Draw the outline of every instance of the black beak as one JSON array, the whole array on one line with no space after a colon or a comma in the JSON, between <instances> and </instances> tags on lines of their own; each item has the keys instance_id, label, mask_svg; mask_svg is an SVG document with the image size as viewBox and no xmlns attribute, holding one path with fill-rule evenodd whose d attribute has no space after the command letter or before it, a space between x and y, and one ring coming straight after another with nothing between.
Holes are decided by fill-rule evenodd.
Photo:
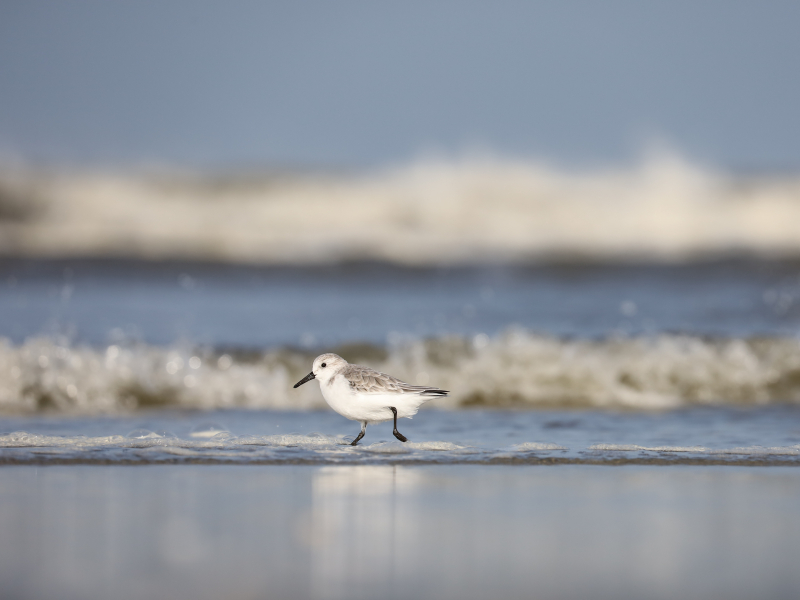
<instances>
[{"instance_id":1,"label":"black beak","mask_svg":"<svg viewBox=\"0 0 800 600\"><path fill-rule=\"evenodd\" d=\"M294 385L293 388L297 388L307 382L316 378L313 372L311 372L306 376Z\"/></svg>"}]
</instances>

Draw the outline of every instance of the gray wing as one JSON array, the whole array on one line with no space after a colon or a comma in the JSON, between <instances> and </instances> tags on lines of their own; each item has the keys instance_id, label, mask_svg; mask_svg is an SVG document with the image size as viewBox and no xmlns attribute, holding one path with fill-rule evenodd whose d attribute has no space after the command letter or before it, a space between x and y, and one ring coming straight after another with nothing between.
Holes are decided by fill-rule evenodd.
<instances>
[{"instance_id":1,"label":"gray wing","mask_svg":"<svg viewBox=\"0 0 800 600\"><path fill-rule=\"evenodd\" d=\"M347 379L352 389L357 392L368 394L397 393L404 393L440 397L446 396L450 392L435 387L425 386L417 386L406 383L396 378L369 368L356 365L350 365L342 371L342 375Z\"/></svg>"}]
</instances>

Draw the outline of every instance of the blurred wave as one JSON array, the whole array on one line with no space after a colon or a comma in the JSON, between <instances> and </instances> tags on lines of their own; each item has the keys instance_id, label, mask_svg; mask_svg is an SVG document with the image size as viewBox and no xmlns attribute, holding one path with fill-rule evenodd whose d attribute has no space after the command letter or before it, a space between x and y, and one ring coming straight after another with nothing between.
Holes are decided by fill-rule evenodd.
<instances>
[{"instance_id":1,"label":"blurred wave","mask_svg":"<svg viewBox=\"0 0 800 600\"><path fill-rule=\"evenodd\" d=\"M735 176L699 167L677 157L659 156L634 168L565 171L532 161L491 158L417 162L404 167L362 174L257 173L221 176L167 172L146 175L105 172L76 172L11 169L0 170L0 254L20 256L105 256L302 264L357 259L377 259L413 264L540 260L684 260L741 254L768 257L800 256L800 176Z\"/></svg>"},{"instance_id":2,"label":"blurred wave","mask_svg":"<svg viewBox=\"0 0 800 600\"><path fill-rule=\"evenodd\" d=\"M472 337L443 337L424 340L397 339L384 348L366 345L334 348L352 362L366 364L416 384L433 384L453 391L450 397L431 402L432 408L601 408L646 410L698 405L749 405L775 403L800 403L800 339L779 337L710 339L686 335L574 340L542 336L517 328L492 338L482 334ZM314 353L290 349L221 352L207 348L110 345L100 349L70 345L56 338L36 338L19 345L0 340L0 411L7 414L52 411L64 413L114 413L161 407L199 409L240 408L292 410L310 410L327 408L315 383L295 390L291 386L308 372Z\"/></svg>"}]
</instances>

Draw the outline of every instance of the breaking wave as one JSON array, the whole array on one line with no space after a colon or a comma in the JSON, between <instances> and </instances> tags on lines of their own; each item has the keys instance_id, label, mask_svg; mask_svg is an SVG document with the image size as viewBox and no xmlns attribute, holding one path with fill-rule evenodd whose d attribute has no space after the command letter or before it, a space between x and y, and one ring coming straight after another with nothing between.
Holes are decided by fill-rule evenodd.
<instances>
[{"instance_id":1,"label":"breaking wave","mask_svg":"<svg viewBox=\"0 0 800 600\"><path fill-rule=\"evenodd\" d=\"M444 337L425 340L394 339L384 348L365 345L334 349L352 362L366 364L416 384L432 384L451 390L451 396L429 403L437 408L598 408L643 410L675 408L692 405L749 405L775 403L800 403L800 339L778 337L713 339L682 335L584 340L558 339L515 328L492 338L482 334L472 337ZM292 390L292 385L308 372L314 353L291 349L239 352L179 346L115 345L99 348L69 344L57 338L33 338L20 345L0 339L0 412L7 414L47 411L84 414L115 413L157 408L215 409L232 408L307 410L327 408L315 384Z\"/></svg>"},{"instance_id":2,"label":"breaking wave","mask_svg":"<svg viewBox=\"0 0 800 600\"><path fill-rule=\"evenodd\" d=\"M15 256L109 256L154 259L192 259L239 262L305 264L357 259L386 260L410 264L558 259L625 260L680 260L745 254L763 257L800 256L800 176L741 177L702 168L675 157L661 155L632 168L567 171L534 161L484 158L449 161L424 161L399 168L360 174L232 174L218 177L175 173L148 174L97 172L48 172L0 170L0 253Z\"/></svg>"}]
</instances>

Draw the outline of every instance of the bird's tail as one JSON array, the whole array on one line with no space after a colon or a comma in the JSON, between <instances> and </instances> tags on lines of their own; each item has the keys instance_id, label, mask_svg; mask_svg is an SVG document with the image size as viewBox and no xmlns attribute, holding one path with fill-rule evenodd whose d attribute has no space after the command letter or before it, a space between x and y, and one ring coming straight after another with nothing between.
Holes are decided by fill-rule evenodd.
<instances>
[{"instance_id":1,"label":"bird's tail","mask_svg":"<svg viewBox=\"0 0 800 600\"><path fill-rule=\"evenodd\" d=\"M426 388L420 392L420 395L425 396L440 397L444 397L448 396L449 392L450 391L437 388Z\"/></svg>"}]
</instances>

